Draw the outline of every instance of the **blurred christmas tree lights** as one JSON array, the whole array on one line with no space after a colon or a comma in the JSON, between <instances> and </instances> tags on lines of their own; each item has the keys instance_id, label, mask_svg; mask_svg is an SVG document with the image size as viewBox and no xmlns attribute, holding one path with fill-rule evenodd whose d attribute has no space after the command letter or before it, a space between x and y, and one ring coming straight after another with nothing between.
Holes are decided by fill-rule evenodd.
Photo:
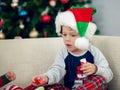
<instances>
[{"instance_id":1,"label":"blurred christmas tree lights","mask_svg":"<svg viewBox=\"0 0 120 90\"><path fill-rule=\"evenodd\" d=\"M59 12L67 10L70 6L75 5L83 5L87 7L91 4L91 0L0 0L0 39L6 39L23 38L33 38L50 37L57 37L57 35L55 31L55 26L54 21L57 14Z\"/></svg>"}]
</instances>

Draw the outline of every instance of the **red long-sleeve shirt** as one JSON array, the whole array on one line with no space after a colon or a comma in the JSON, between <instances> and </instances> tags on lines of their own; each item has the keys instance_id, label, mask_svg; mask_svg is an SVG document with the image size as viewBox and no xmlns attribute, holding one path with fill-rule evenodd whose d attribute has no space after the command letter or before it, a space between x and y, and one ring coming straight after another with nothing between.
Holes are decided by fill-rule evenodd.
<instances>
[{"instance_id":1,"label":"red long-sleeve shirt","mask_svg":"<svg viewBox=\"0 0 120 90\"><path fill-rule=\"evenodd\" d=\"M11 81L8 79L7 78L5 74L1 76L0 77L0 88Z\"/></svg>"}]
</instances>

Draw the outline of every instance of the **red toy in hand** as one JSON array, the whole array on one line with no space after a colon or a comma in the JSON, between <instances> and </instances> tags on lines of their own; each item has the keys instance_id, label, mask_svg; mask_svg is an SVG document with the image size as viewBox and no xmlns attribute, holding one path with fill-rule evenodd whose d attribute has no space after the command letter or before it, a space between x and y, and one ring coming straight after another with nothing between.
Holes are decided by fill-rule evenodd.
<instances>
[{"instance_id":1,"label":"red toy in hand","mask_svg":"<svg viewBox=\"0 0 120 90\"><path fill-rule=\"evenodd\" d=\"M45 76L41 75L42 76L35 76L32 81L33 81L33 85L37 86L44 85L47 83L47 80Z\"/></svg>"},{"instance_id":2,"label":"red toy in hand","mask_svg":"<svg viewBox=\"0 0 120 90\"><path fill-rule=\"evenodd\" d=\"M43 80L38 77L36 77L35 80L35 84L40 85L46 84L46 81Z\"/></svg>"},{"instance_id":3,"label":"red toy in hand","mask_svg":"<svg viewBox=\"0 0 120 90\"><path fill-rule=\"evenodd\" d=\"M81 61L81 65L88 63L87 62L85 58L84 58L82 59L81 59L80 63Z\"/></svg>"}]
</instances>

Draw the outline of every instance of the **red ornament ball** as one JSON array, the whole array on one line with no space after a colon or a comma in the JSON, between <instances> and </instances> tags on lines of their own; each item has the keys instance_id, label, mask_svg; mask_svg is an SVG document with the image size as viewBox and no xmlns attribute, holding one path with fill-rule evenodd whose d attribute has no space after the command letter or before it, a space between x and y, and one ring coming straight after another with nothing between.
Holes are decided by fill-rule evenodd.
<instances>
[{"instance_id":1,"label":"red ornament ball","mask_svg":"<svg viewBox=\"0 0 120 90\"><path fill-rule=\"evenodd\" d=\"M0 39L5 39L5 35L1 30L0 33Z\"/></svg>"},{"instance_id":2,"label":"red ornament ball","mask_svg":"<svg viewBox=\"0 0 120 90\"><path fill-rule=\"evenodd\" d=\"M50 0L49 3L50 6L55 7L56 5L56 0Z\"/></svg>"},{"instance_id":3,"label":"red ornament ball","mask_svg":"<svg viewBox=\"0 0 120 90\"><path fill-rule=\"evenodd\" d=\"M47 37L47 31L43 31L45 32L43 33L45 38Z\"/></svg>"},{"instance_id":4,"label":"red ornament ball","mask_svg":"<svg viewBox=\"0 0 120 90\"><path fill-rule=\"evenodd\" d=\"M51 17L47 14L46 14L41 17L41 21L44 23L49 23L51 21Z\"/></svg>"},{"instance_id":5,"label":"red ornament ball","mask_svg":"<svg viewBox=\"0 0 120 90\"><path fill-rule=\"evenodd\" d=\"M66 4L70 1L68 0L61 0L59 1L63 4Z\"/></svg>"},{"instance_id":6,"label":"red ornament ball","mask_svg":"<svg viewBox=\"0 0 120 90\"><path fill-rule=\"evenodd\" d=\"M0 26L1 28L4 24L4 21L2 20L0 20Z\"/></svg>"}]
</instances>

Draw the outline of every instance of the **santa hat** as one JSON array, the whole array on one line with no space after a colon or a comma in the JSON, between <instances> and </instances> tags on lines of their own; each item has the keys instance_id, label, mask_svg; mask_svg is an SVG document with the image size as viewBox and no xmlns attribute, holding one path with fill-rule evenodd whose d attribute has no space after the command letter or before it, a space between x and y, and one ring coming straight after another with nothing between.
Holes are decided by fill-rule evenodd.
<instances>
[{"instance_id":1,"label":"santa hat","mask_svg":"<svg viewBox=\"0 0 120 90\"><path fill-rule=\"evenodd\" d=\"M96 11L96 9L95 8L81 7L77 6L79 7L72 6L69 10L62 12L58 13L58 14L55 21L56 29L56 31L60 36L61 32L60 34L61 30L61 27L62 25L71 27L74 31L75 29L78 34L79 32L80 38L76 39L75 44L76 48L83 50L88 49L89 44L89 40L91 39L95 32L97 28L97 26L93 23L92 22L92 16Z\"/></svg>"}]
</instances>

